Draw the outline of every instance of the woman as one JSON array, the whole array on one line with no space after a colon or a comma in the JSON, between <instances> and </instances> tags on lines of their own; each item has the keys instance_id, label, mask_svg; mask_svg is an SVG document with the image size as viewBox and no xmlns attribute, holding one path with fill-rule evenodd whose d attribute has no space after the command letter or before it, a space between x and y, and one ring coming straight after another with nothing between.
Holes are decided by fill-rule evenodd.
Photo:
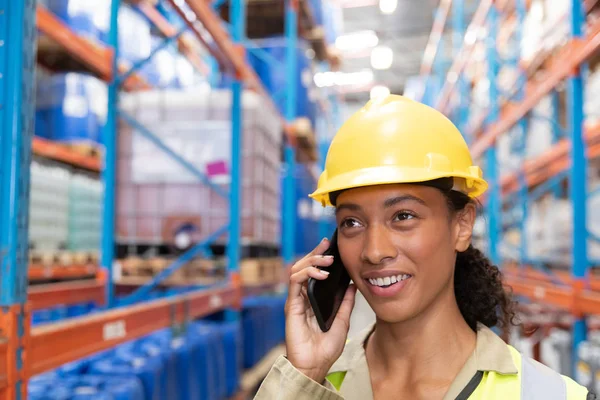
<instances>
[{"instance_id":1,"label":"woman","mask_svg":"<svg viewBox=\"0 0 600 400\"><path fill-rule=\"evenodd\" d=\"M348 289L331 329L324 334L319 328L306 296L308 278L327 279L327 269L333 259L321 255L329 246L325 239L309 254L292 267L286 311L286 337L287 355L278 359L257 394L257 399L378 399L523 399L557 399L582 400L594 397L582 386L521 355L489 330L494 326L509 326L514 315L511 299L504 291L500 273L481 252L470 245L477 210L474 200L488 189L480 169L474 166L467 146L460 133L448 119L434 109L400 96L390 96L370 102L349 119L333 139L317 189L311 196L325 206L335 206L338 230L337 237L340 256L354 284ZM360 335L346 342L356 289L362 293L377 316L375 324Z\"/></svg>"}]
</instances>

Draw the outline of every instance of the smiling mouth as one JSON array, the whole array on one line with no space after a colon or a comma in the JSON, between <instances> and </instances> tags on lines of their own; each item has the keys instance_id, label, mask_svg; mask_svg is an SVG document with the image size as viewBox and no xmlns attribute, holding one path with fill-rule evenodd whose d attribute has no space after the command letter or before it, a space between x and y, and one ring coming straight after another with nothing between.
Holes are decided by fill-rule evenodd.
<instances>
[{"instance_id":1,"label":"smiling mouth","mask_svg":"<svg viewBox=\"0 0 600 400\"><path fill-rule=\"evenodd\" d=\"M386 288L394 285L398 283L407 280L413 276L409 274L400 274L398 275L389 277L381 278L371 278L365 279L370 285L378 287Z\"/></svg>"}]
</instances>

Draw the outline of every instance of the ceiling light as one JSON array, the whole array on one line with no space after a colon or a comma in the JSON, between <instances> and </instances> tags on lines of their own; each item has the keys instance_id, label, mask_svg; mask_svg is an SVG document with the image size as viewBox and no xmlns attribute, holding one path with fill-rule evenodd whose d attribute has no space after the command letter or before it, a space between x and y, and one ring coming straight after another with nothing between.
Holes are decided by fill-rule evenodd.
<instances>
[{"instance_id":1,"label":"ceiling light","mask_svg":"<svg viewBox=\"0 0 600 400\"><path fill-rule=\"evenodd\" d=\"M371 83L374 79L373 72L369 70L365 70L363 71L347 73L341 72L320 72L314 75L314 79L315 85L318 87L346 86L363 85Z\"/></svg>"},{"instance_id":2,"label":"ceiling light","mask_svg":"<svg viewBox=\"0 0 600 400\"><path fill-rule=\"evenodd\" d=\"M384 46L380 46L373 49L371 53L371 64L374 69L381 70L385 70L390 68L393 62L393 52L391 48Z\"/></svg>"},{"instance_id":3,"label":"ceiling light","mask_svg":"<svg viewBox=\"0 0 600 400\"><path fill-rule=\"evenodd\" d=\"M366 30L368 31L361 31L348 34L340 36L336 39L335 44L338 49L343 51L354 50L359 50L367 48L371 48L377 46L379 39L374 31Z\"/></svg>"},{"instance_id":4,"label":"ceiling light","mask_svg":"<svg viewBox=\"0 0 600 400\"><path fill-rule=\"evenodd\" d=\"M381 85L377 85L372 88L370 92L370 99L381 98L390 95L390 90L388 87Z\"/></svg>"},{"instance_id":5,"label":"ceiling light","mask_svg":"<svg viewBox=\"0 0 600 400\"><path fill-rule=\"evenodd\" d=\"M391 14L396 10L398 2L398 0L379 0L379 5L380 11L384 14Z\"/></svg>"}]
</instances>

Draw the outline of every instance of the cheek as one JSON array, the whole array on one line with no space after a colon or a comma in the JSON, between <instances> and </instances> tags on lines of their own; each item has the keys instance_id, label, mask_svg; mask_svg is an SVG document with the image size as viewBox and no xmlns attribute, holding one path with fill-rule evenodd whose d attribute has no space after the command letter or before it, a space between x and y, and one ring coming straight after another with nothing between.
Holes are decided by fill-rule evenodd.
<instances>
[{"instance_id":1,"label":"cheek","mask_svg":"<svg viewBox=\"0 0 600 400\"><path fill-rule=\"evenodd\" d=\"M453 236L447 224L443 225L438 221L436 222L432 221L423 224L414 234L409 236L400 247L404 251L406 256L414 262L419 267L419 272L424 274L435 273L431 278L442 275L440 269L447 269L446 264L448 264L448 260L452 260L454 252Z\"/></svg>"},{"instance_id":2,"label":"cheek","mask_svg":"<svg viewBox=\"0 0 600 400\"><path fill-rule=\"evenodd\" d=\"M361 261L361 255L362 245L359 240L355 238L351 240L346 239L342 240L338 239L338 247L342 261L352 279L356 282L356 278L360 275Z\"/></svg>"}]
</instances>

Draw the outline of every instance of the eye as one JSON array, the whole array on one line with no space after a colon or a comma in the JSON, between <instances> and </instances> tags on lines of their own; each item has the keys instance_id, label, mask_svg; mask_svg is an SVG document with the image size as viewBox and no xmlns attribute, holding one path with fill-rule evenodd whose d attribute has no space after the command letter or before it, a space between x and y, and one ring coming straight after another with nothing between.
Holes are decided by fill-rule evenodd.
<instances>
[{"instance_id":1,"label":"eye","mask_svg":"<svg viewBox=\"0 0 600 400\"><path fill-rule=\"evenodd\" d=\"M401 221L410 220L416 218L416 217L413 213L406 211L402 211L397 213L394 215L394 221Z\"/></svg>"},{"instance_id":2,"label":"eye","mask_svg":"<svg viewBox=\"0 0 600 400\"><path fill-rule=\"evenodd\" d=\"M361 226L361 224L358 220L351 218L347 218L340 223L340 228L356 228Z\"/></svg>"}]
</instances>

